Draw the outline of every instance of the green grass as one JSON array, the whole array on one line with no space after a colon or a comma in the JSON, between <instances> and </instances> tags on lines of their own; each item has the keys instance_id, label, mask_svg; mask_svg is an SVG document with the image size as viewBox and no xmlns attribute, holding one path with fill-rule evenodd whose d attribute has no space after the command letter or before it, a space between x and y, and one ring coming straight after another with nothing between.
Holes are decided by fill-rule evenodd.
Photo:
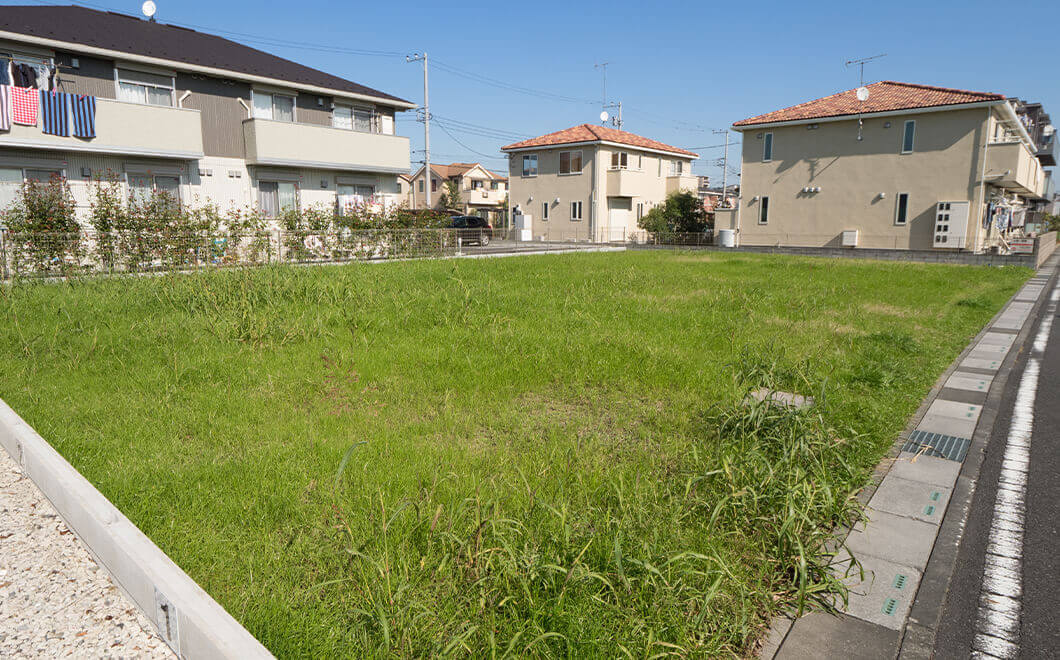
<instances>
[{"instance_id":1,"label":"green grass","mask_svg":"<svg viewBox=\"0 0 1060 660\"><path fill-rule=\"evenodd\" d=\"M670 652L697 655L747 654L772 612L816 605L835 587L825 572L827 529L852 515L852 498L943 369L1027 277L1027 270L741 255L633 252L258 270L16 286L3 291L0 333L0 394L167 553L278 656L433 655L648 656ZM739 405L748 388L763 384L816 396L820 406L801 415Z\"/></svg>"}]
</instances>

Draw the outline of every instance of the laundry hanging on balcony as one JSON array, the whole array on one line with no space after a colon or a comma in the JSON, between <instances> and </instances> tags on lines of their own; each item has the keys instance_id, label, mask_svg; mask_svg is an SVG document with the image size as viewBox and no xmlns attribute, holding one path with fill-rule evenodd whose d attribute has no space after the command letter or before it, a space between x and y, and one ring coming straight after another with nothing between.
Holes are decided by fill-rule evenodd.
<instances>
[{"instance_id":1,"label":"laundry hanging on balcony","mask_svg":"<svg viewBox=\"0 0 1060 660\"><path fill-rule=\"evenodd\" d=\"M13 63L12 70L13 81L14 86L22 88L37 88L38 84L38 73L36 68L26 63Z\"/></svg>"},{"instance_id":2,"label":"laundry hanging on balcony","mask_svg":"<svg viewBox=\"0 0 1060 660\"><path fill-rule=\"evenodd\" d=\"M0 130L8 132L11 128L12 112L11 89L8 85L0 85Z\"/></svg>"},{"instance_id":3,"label":"laundry hanging on balcony","mask_svg":"<svg viewBox=\"0 0 1060 660\"><path fill-rule=\"evenodd\" d=\"M43 129L43 133L65 137L70 137L69 112L69 94L65 92L58 92L39 90Z\"/></svg>"},{"instance_id":4,"label":"laundry hanging on balcony","mask_svg":"<svg viewBox=\"0 0 1060 660\"><path fill-rule=\"evenodd\" d=\"M9 88L12 100L12 113L13 123L18 124L32 126L36 126L38 113L38 90L13 86Z\"/></svg>"},{"instance_id":5,"label":"laundry hanging on balcony","mask_svg":"<svg viewBox=\"0 0 1060 660\"><path fill-rule=\"evenodd\" d=\"M80 138L94 138L96 135L95 124L96 102L96 97L87 95L72 95L73 131L74 136Z\"/></svg>"},{"instance_id":6,"label":"laundry hanging on balcony","mask_svg":"<svg viewBox=\"0 0 1060 660\"><path fill-rule=\"evenodd\" d=\"M9 57L5 57L0 63L0 84L5 86L11 84L11 79L9 73L9 66L11 61Z\"/></svg>"}]
</instances>

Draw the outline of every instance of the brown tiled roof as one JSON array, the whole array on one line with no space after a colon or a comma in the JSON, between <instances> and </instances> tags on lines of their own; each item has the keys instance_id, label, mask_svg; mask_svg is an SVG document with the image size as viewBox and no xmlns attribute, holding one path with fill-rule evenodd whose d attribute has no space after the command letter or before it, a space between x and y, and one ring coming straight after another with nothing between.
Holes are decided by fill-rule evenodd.
<instances>
[{"instance_id":1,"label":"brown tiled roof","mask_svg":"<svg viewBox=\"0 0 1060 660\"><path fill-rule=\"evenodd\" d=\"M211 67L237 73L271 78L288 82L308 85L406 103L403 99L215 35L113 12L96 10L77 6L4 6L0 11L0 30L111 50L130 54L156 57L180 63Z\"/></svg>"},{"instance_id":2,"label":"brown tiled roof","mask_svg":"<svg viewBox=\"0 0 1060 660\"><path fill-rule=\"evenodd\" d=\"M1004 100L1004 95L892 81L883 81L867 85L870 95L866 102L857 101L856 88L779 110L735 122L733 127L748 126L758 124L812 119L871 113Z\"/></svg>"},{"instance_id":3,"label":"brown tiled roof","mask_svg":"<svg viewBox=\"0 0 1060 660\"><path fill-rule=\"evenodd\" d=\"M518 142L502 147L502 151L532 147L546 147L574 143L605 141L653 150L662 151L694 157L699 157L696 153L669 145L625 131L589 124L582 124L571 128Z\"/></svg>"},{"instance_id":4,"label":"brown tiled roof","mask_svg":"<svg viewBox=\"0 0 1060 660\"><path fill-rule=\"evenodd\" d=\"M502 181L506 181L509 179L506 175L493 171L487 170L496 180Z\"/></svg>"}]
</instances>

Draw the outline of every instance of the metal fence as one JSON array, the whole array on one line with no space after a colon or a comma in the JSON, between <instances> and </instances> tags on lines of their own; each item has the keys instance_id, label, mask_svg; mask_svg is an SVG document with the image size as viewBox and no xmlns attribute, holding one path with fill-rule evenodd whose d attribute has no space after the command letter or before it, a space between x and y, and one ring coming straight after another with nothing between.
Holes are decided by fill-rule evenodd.
<instances>
[{"instance_id":1,"label":"metal fence","mask_svg":"<svg viewBox=\"0 0 1060 660\"><path fill-rule=\"evenodd\" d=\"M370 229L366 230L276 231L253 233L213 233L179 234L135 232L35 233L0 232L0 266L4 280L65 277L100 274L157 273L233 267L254 267L272 263L311 264L454 257L507 252L543 252L587 248L596 246L649 245L695 246L712 244L711 233L672 233L624 232L601 239L578 231L548 233L525 240L513 230L496 229L485 232L461 229Z\"/></svg>"}]
</instances>

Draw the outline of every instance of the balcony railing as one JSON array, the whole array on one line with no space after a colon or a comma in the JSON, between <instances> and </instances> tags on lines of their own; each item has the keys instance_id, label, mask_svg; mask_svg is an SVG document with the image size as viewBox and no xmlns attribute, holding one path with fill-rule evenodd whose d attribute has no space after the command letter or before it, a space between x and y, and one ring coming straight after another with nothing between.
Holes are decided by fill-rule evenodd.
<instances>
[{"instance_id":1,"label":"balcony railing","mask_svg":"<svg viewBox=\"0 0 1060 660\"><path fill-rule=\"evenodd\" d=\"M14 124L9 132L0 133L0 146L81 152L107 153L193 160L203 157L201 118L199 110L139 104L100 98L97 102L95 121L96 137L88 139L73 137L62 137L43 133L41 126L26 126Z\"/></svg>"},{"instance_id":2,"label":"balcony railing","mask_svg":"<svg viewBox=\"0 0 1060 660\"><path fill-rule=\"evenodd\" d=\"M247 163L251 165L271 165L293 167L310 167L324 169L392 173L407 173L409 169L409 141L407 137L374 133L361 132L324 126L301 124L255 118L244 120L243 127Z\"/></svg>"}]
</instances>

